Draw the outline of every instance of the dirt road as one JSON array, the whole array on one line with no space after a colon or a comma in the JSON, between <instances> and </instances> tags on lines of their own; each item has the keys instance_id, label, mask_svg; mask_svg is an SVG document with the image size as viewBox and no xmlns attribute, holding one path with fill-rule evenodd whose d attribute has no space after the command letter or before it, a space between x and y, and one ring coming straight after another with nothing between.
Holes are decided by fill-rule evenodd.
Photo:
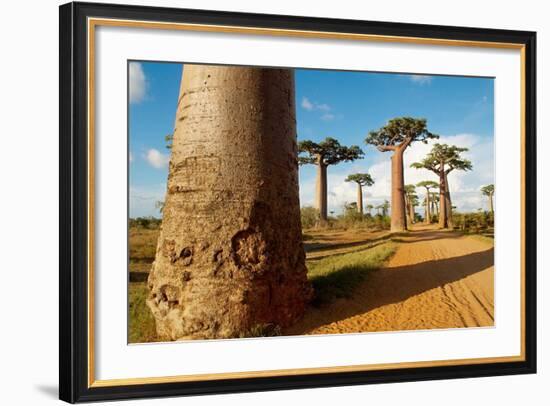
<instances>
[{"instance_id":1,"label":"dirt road","mask_svg":"<svg viewBox=\"0 0 550 406\"><path fill-rule=\"evenodd\" d=\"M424 227L419 227L398 240L402 242L387 266L370 274L366 280L355 292L352 298L340 299L322 308L311 308L301 322L288 330L284 334L316 334L444 328L494 326L494 288L493 247L491 243L478 238Z\"/></svg>"}]
</instances>

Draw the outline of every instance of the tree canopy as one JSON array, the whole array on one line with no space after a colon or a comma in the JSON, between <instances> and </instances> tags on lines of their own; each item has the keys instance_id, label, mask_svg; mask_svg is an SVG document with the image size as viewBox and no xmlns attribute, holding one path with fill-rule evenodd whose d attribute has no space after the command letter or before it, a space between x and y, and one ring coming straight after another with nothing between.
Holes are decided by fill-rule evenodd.
<instances>
[{"instance_id":1,"label":"tree canopy","mask_svg":"<svg viewBox=\"0 0 550 406\"><path fill-rule=\"evenodd\" d=\"M404 186L404 190L405 194L410 195L415 194L416 190L416 189L415 185L411 184L408 184Z\"/></svg>"},{"instance_id":2,"label":"tree canopy","mask_svg":"<svg viewBox=\"0 0 550 406\"><path fill-rule=\"evenodd\" d=\"M353 182L357 183L362 186L372 186L374 183L374 181L369 173L357 173L355 174L351 174L344 180L347 182Z\"/></svg>"},{"instance_id":3,"label":"tree canopy","mask_svg":"<svg viewBox=\"0 0 550 406\"><path fill-rule=\"evenodd\" d=\"M454 145L440 144L435 144L430 152L422 161L411 164L412 168L420 169L422 168L427 169L437 174L442 170L447 174L456 169L465 171L472 170L472 162L461 157L460 153L468 151L468 148L461 148Z\"/></svg>"},{"instance_id":4,"label":"tree canopy","mask_svg":"<svg viewBox=\"0 0 550 406\"><path fill-rule=\"evenodd\" d=\"M364 143L376 146L379 151L383 152L396 149L401 146L405 148L413 142L418 141L425 143L430 139L439 138L439 135L430 132L427 128L427 123L426 119L418 119L410 117L402 117L389 120L387 124L378 130L369 132Z\"/></svg>"},{"instance_id":5,"label":"tree canopy","mask_svg":"<svg viewBox=\"0 0 550 406\"><path fill-rule=\"evenodd\" d=\"M439 185L437 182L433 181L425 180L427 181L422 181L416 184L417 187L423 187L427 189L435 189L439 187Z\"/></svg>"},{"instance_id":6,"label":"tree canopy","mask_svg":"<svg viewBox=\"0 0 550 406\"><path fill-rule=\"evenodd\" d=\"M299 155L298 160L301 165L308 164L321 164L326 166L335 164L346 161L353 161L362 157L365 153L358 146L354 145L349 147L341 145L338 140L328 137L325 140L318 143L308 140L299 142L298 147Z\"/></svg>"},{"instance_id":7,"label":"tree canopy","mask_svg":"<svg viewBox=\"0 0 550 406\"><path fill-rule=\"evenodd\" d=\"M481 189L482 194L486 196L492 196L494 193L494 185L492 184L484 186Z\"/></svg>"}]
</instances>

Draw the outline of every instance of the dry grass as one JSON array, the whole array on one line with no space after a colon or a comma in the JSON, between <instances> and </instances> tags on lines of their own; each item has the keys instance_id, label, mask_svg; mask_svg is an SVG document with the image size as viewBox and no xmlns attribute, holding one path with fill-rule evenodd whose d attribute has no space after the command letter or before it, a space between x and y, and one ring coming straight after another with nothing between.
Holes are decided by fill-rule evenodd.
<instances>
[{"instance_id":1,"label":"dry grass","mask_svg":"<svg viewBox=\"0 0 550 406\"><path fill-rule=\"evenodd\" d=\"M129 328L128 339L129 343L141 343L158 341L155 329L155 321L149 309L146 304L146 300L148 293L146 283L142 282L137 283L129 283Z\"/></svg>"},{"instance_id":2,"label":"dry grass","mask_svg":"<svg viewBox=\"0 0 550 406\"><path fill-rule=\"evenodd\" d=\"M149 229L138 227L131 227L129 233L129 238L130 242L129 251L130 260L137 262L143 261L147 262L148 261L152 262L154 260L156 248L156 244L160 230L158 229Z\"/></svg>"}]
</instances>

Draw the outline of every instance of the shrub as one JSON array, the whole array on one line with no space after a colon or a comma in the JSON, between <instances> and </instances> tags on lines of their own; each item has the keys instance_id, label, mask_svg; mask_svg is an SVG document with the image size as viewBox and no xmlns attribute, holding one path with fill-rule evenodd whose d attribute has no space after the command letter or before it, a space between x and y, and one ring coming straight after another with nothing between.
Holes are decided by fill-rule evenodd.
<instances>
[{"instance_id":1,"label":"shrub","mask_svg":"<svg viewBox=\"0 0 550 406\"><path fill-rule=\"evenodd\" d=\"M453 213L453 220L455 224L461 231L472 232L479 232L487 229L494 226L493 216L490 212L484 211L477 211L479 212L461 213Z\"/></svg>"},{"instance_id":2,"label":"shrub","mask_svg":"<svg viewBox=\"0 0 550 406\"><path fill-rule=\"evenodd\" d=\"M309 206L305 206L300 209L302 228L306 229L314 227L317 223L319 219L319 210L313 207Z\"/></svg>"},{"instance_id":3,"label":"shrub","mask_svg":"<svg viewBox=\"0 0 550 406\"><path fill-rule=\"evenodd\" d=\"M143 217L131 218L129 220L129 226L132 227L139 227L147 229L155 229L160 227L161 221L161 220L151 216L145 216L147 217Z\"/></svg>"}]
</instances>

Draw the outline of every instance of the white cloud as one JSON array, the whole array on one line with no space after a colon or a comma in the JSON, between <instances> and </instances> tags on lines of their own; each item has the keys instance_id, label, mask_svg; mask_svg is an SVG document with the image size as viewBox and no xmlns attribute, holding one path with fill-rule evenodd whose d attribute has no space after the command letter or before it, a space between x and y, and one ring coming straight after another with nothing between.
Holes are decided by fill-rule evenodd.
<instances>
[{"instance_id":1,"label":"white cloud","mask_svg":"<svg viewBox=\"0 0 550 406\"><path fill-rule=\"evenodd\" d=\"M325 103L319 103L310 101L307 97L303 97L301 103L301 107L306 110L309 111L319 111L327 113L331 111L332 107L329 105Z\"/></svg>"},{"instance_id":2,"label":"white cloud","mask_svg":"<svg viewBox=\"0 0 550 406\"><path fill-rule=\"evenodd\" d=\"M335 117L335 115L330 113L326 113L321 116L322 121L323 120L326 121L330 121L334 119Z\"/></svg>"},{"instance_id":3,"label":"white cloud","mask_svg":"<svg viewBox=\"0 0 550 406\"><path fill-rule=\"evenodd\" d=\"M148 163L155 168L159 169L163 168L167 165L169 161L169 157L167 154L163 154L159 151L156 149L149 149L146 154L145 158Z\"/></svg>"},{"instance_id":4,"label":"white cloud","mask_svg":"<svg viewBox=\"0 0 550 406\"><path fill-rule=\"evenodd\" d=\"M420 85L429 84L432 82L432 76L422 75L409 75L409 77L412 82Z\"/></svg>"},{"instance_id":5,"label":"white cloud","mask_svg":"<svg viewBox=\"0 0 550 406\"><path fill-rule=\"evenodd\" d=\"M132 152L129 152L129 161L130 163L133 162L133 156Z\"/></svg>"},{"instance_id":6,"label":"white cloud","mask_svg":"<svg viewBox=\"0 0 550 406\"><path fill-rule=\"evenodd\" d=\"M142 67L141 63L137 62L131 62L129 65L129 99L130 103L139 103L145 99L146 95L147 86L147 82L145 74Z\"/></svg>"},{"instance_id":7,"label":"white cloud","mask_svg":"<svg viewBox=\"0 0 550 406\"><path fill-rule=\"evenodd\" d=\"M301 107L304 108L305 110L312 111L314 108L313 102L312 104L307 97L304 97L302 98Z\"/></svg>"},{"instance_id":8,"label":"white cloud","mask_svg":"<svg viewBox=\"0 0 550 406\"><path fill-rule=\"evenodd\" d=\"M438 140L432 140L427 144L418 142L411 145L404 154L405 184L415 184L424 180L431 180L438 182L437 175L427 170L410 168L411 163L419 161L425 157L435 143L444 143L469 148L467 152L463 153L464 157L471 160L473 165L473 171L466 172L460 171L452 171L449 177L451 196L453 204L460 211L474 211L480 208L487 208L487 200L479 191L483 185L494 183L494 160L493 142L472 134L460 134L451 136L443 136ZM356 161L352 167L332 166L328 168L328 185L329 199L328 203L329 211L341 212L344 203L356 201L356 185L344 181L348 174L354 172L369 172L376 182L372 187L364 188L364 196L366 196L366 204L378 205L385 200L391 200L391 152L382 153L376 152L378 158L374 164L368 166L362 161ZM300 183L300 196L302 205L313 205L315 193L315 171L307 172L306 180ZM423 189L418 189L419 196L423 198Z\"/></svg>"}]
</instances>

